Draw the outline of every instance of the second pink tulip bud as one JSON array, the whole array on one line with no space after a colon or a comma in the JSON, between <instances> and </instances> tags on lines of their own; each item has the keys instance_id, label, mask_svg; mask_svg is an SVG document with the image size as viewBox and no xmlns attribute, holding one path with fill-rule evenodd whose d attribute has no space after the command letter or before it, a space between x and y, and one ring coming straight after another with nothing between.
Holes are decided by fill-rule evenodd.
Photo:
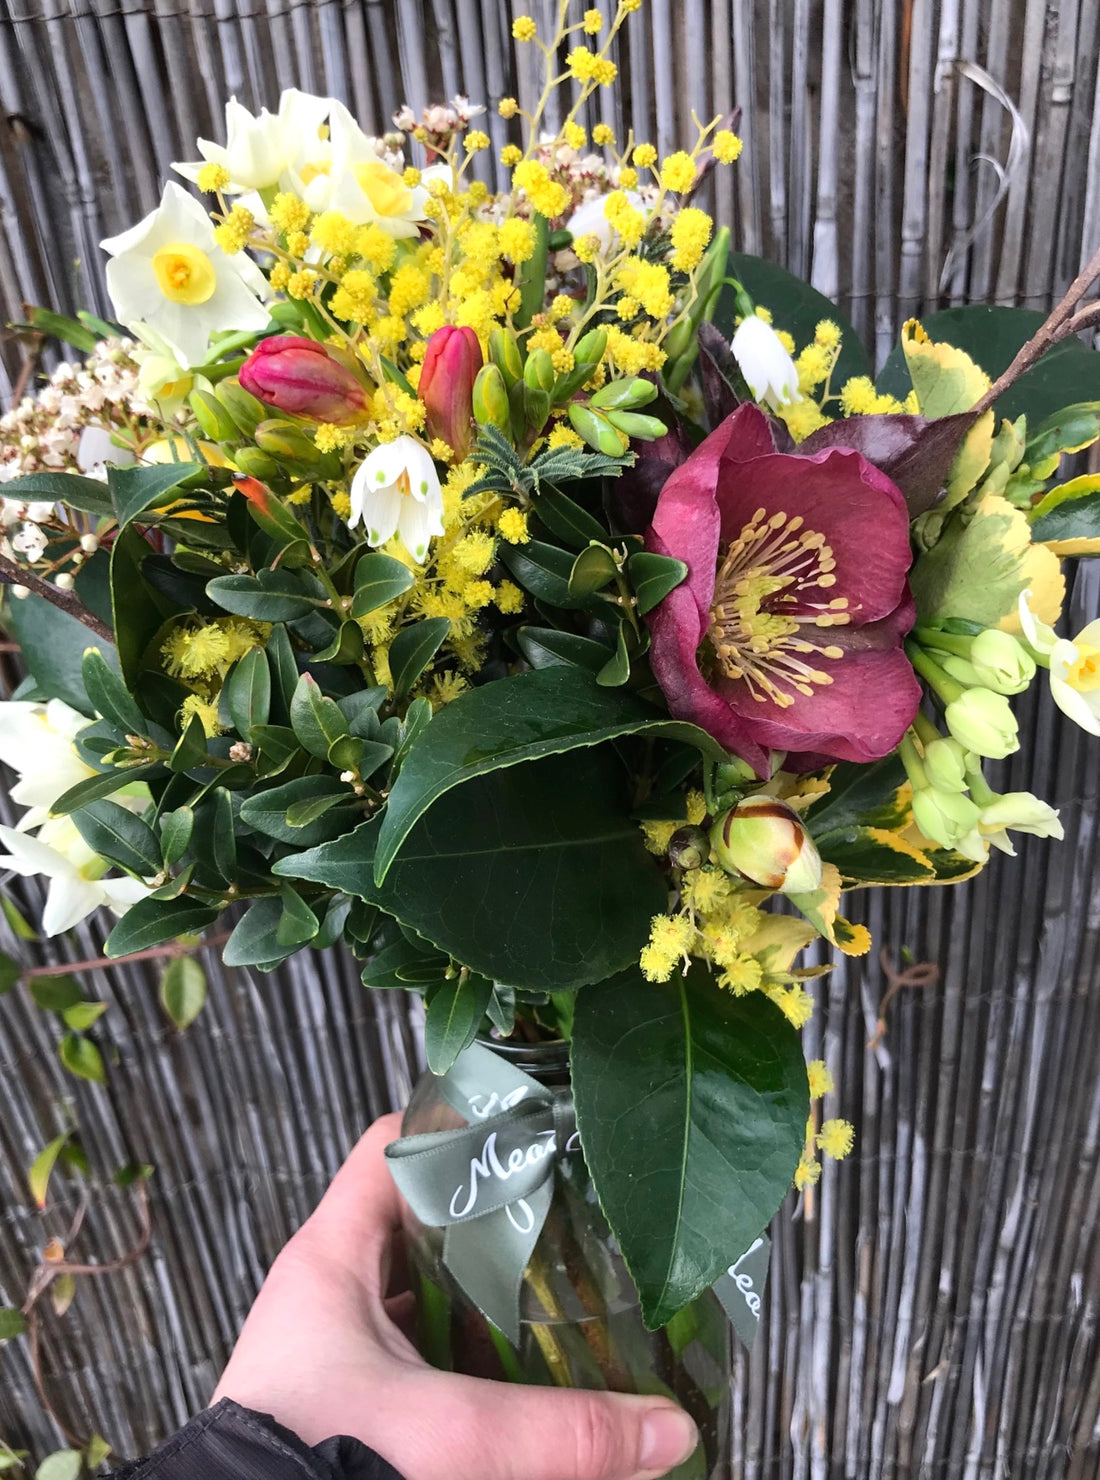
<instances>
[{"instance_id":1,"label":"second pink tulip bud","mask_svg":"<svg viewBox=\"0 0 1100 1480\"><path fill-rule=\"evenodd\" d=\"M466 459L472 447L474 435L472 400L474 382L484 363L480 342L473 328L447 325L431 334L426 348L418 389L420 398L426 409L426 429L431 437L440 439L450 447L458 460Z\"/></svg>"}]
</instances>

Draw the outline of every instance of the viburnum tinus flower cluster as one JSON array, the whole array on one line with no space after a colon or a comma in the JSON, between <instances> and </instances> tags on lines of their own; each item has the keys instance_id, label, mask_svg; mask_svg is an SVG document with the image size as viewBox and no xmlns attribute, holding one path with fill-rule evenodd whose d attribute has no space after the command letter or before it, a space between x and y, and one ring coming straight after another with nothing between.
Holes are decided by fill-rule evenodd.
<instances>
[{"instance_id":1,"label":"viburnum tinus flower cluster","mask_svg":"<svg viewBox=\"0 0 1100 1480\"><path fill-rule=\"evenodd\" d=\"M569 1039L581 1105L596 1075L640 1108L639 1142L658 1160L686 1153L684 1186L710 1187L706 1219L675 1210L678 1261L661 1283L655 1243L633 1224L600 1117L581 1118L581 1139L605 1209L651 1311L685 1304L738 1253L748 1204L760 1230L792 1181L804 1188L852 1144L849 1127L817 1109L833 1082L826 1064L804 1065L796 1034L814 1008L800 952L818 938L852 956L868 950L869 934L840 911L856 885L958 882L1020 832L1059 837L1058 813L1030 793L997 793L984 768L1021 744L1011 700L1047 668L1053 699L1076 722L1100 734L1097 624L1061 638L1062 555L1093 553L1095 479L1059 481L1062 459L1100 437L1096 405L1009 419L975 358L907 323L895 361L878 382L838 313L796 345L783 322L805 323L803 287L792 278L755 303L752 259L730 260L730 233L703 208L710 174L736 162L742 143L720 117L668 155L600 120L618 31L637 2L578 12L563 0L552 36L520 16L512 35L544 55L547 85L534 109L500 98L508 190L492 193L472 169L491 141L467 100L397 116L398 132L370 136L339 101L286 91L273 114L227 105L225 139L176 169L204 198L171 181L146 219L104 243L114 314L133 341L104 340L97 358L126 357L127 392L66 421L64 386L47 386L29 411L38 449L65 438L60 463L41 455L5 492L42 538L9 538L0 569L25 592L8 614L32 676L19 704L0 708L0 739L48 722L80 760L34 800L69 832L7 835L7 867L92 879L76 846L125 875L126 889L70 887L47 930L104 901L122 913L106 945L118 957L229 920L226 961L267 970L301 948L343 945L362 959L364 983L423 992L429 1063L440 1073L481 1030ZM72 466L72 430L92 418L109 442L104 481L74 470L62 489L43 470ZM630 1048L654 1031L667 1072L683 1074L687 1123L649 1103L653 1061ZM702 1162L712 1144L753 1186L719 1195ZM79 679L55 655L74 641L74 616L96 628ZM760 1171L752 1117L764 1105L773 1153ZM8 463L23 457L22 432L8 425ZM544 126L555 91L565 121ZM25 767L22 741L0 752Z\"/></svg>"}]
</instances>

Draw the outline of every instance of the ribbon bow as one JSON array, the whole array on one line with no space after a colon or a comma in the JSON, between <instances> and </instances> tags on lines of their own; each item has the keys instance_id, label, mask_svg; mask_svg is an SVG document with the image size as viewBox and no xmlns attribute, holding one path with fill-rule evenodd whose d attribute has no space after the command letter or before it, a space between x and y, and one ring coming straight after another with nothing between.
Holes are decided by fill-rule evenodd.
<instances>
[{"instance_id":1,"label":"ribbon bow","mask_svg":"<svg viewBox=\"0 0 1100 1480\"><path fill-rule=\"evenodd\" d=\"M422 1223L444 1229L443 1264L482 1313L517 1347L520 1334L520 1293L523 1276L544 1224L553 1197L553 1169L557 1157L581 1150L571 1097L555 1093L492 1051L476 1044L466 1049L439 1083L444 1099L470 1124L464 1128L404 1137L386 1147L386 1156L396 1184ZM757 1328L770 1251L769 1241L763 1235L712 1286L743 1343L750 1347Z\"/></svg>"}]
</instances>

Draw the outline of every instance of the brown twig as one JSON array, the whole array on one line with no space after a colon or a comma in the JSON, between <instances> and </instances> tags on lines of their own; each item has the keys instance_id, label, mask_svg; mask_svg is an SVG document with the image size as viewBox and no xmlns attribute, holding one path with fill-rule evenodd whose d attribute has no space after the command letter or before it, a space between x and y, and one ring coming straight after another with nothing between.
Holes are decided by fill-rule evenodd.
<instances>
[{"instance_id":1,"label":"brown twig","mask_svg":"<svg viewBox=\"0 0 1100 1480\"><path fill-rule=\"evenodd\" d=\"M885 1011L893 998L902 988L919 988L933 985L939 978L939 968L935 963L928 961L915 963L901 972L895 970L884 945L880 950L879 957L881 969L888 982L888 987L879 1004L875 1035L867 1042L866 1048L873 1051L881 1045L886 1033Z\"/></svg>"},{"instance_id":2,"label":"brown twig","mask_svg":"<svg viewBox=\"0 0 1100 1480\"><path fill-rule=\"evenodd\" d=\"M7 556L0 555L0 584L23 586L81 623L102 638L112 643L116 640L112 629L87 608L75 594L43 580L33 572L22 568Z\"/></svg>"},{"instance_id":3,"label":"brown twig","mask_svg":"<svg viewBox=\"0 0 1100 1480\"><path fill-rule=\"evenodd\" d=\"M60 963L28 968L20 974L23 980L35 978L67 975L97 969L109 969L140 961L187 955L209 948L214 949L226 943L231 932L222 931L195 944L184 944L178 941L145 949L114 958L102 956L69 963Z\"/></svg>"},{"instance_id":4,"label":"brown twig","mask_svg":"<svg viewBox=\"0 0 1100 1480\"><path fill-rule=\"evenodd\" d=\"M1077 304L1100 274L1100 250L1098 250L1070 286L1067 292L1034 336L1022 347L1008 367L973 407L973 414L980 415L992 406L999 396L1027 371L1055 344L1092 325L1100 314L1100 304L1091 304L1074 313Z\"/></svg>"}]
</instances>

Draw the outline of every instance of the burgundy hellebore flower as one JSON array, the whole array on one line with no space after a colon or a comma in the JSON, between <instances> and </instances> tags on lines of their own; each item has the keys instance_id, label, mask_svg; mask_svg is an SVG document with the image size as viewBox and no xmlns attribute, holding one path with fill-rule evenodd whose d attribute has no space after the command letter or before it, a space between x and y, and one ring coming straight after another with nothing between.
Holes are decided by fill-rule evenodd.
<instances>
[{"instance_id":1,"label":"burgundy hellebore flower","mask_svg":"<svg viewBox=\"0 0 1100 1480\"><path fill-rule=\"evenodd\" d=\"M366 418L368 405L366 388L353 372L316 341L296 335L276 335L261 341L239 369L240 384L257 399L286 413L320 423L351 425Z\"/></svg>"},{"instance_id":2,"label":"burgundy hellebore flower","mask_svg":"<svg viewBox=\"0 0 1100 1480\"><path fill-rule=\"evenodd\" d=\"M426 429L431 437L439 438L450 447L459 461L467 458L473 442L473 421L472 398L474 382L484 363L479 339L473 328L444 325L431 335L426 346L417 392L426 409Z\"/></svg>"},{"instance_id":3,"label":"burgundy hellebore flower","mask_svg":"<svg viewBox=\"0 0 1100 1480\"><path fill-rule=\"evenodd\" d=\"M675 717L695 722L766 777L771 749L789 752L802 769L831 759L868 762L893 751L918 710L921 690L902 643L916 616L906 577L911 561L908 513L903 496L890 479L855 451L835 448L810 457L776 453L766 417L754 405L741 405L664 483L647 537L648 550L685 561L689 576L649 614L652 668Z\"/></svg>"}]
</instances>

